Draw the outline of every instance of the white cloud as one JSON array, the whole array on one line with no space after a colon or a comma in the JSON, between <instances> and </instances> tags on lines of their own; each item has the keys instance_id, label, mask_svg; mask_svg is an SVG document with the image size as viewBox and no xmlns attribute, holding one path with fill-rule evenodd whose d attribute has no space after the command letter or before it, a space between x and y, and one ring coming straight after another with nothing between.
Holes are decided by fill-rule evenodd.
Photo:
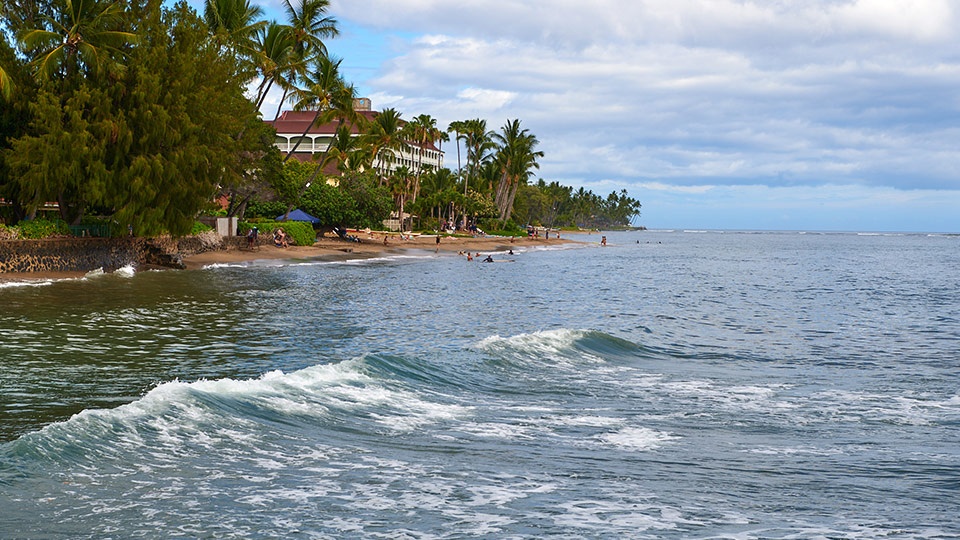
<instances>
[{"instance_id":1,"label":"white cloud","mask_svg":"<svg viewBox=\"0 0 960 540\"><path fill-rule=\"evenodd\" d=\"M736 186L767 186L798 189L840 185L893 191L960 189L960 97L960 18L951 0L754 0L595 1L549 0L504 0L493 5L479 0L334 0L334 13L343 21L377 30L391 45L374 73L358 83L370 91L376 107L394 106L409 117L426 111L440 123L480 116L496 129L508 118L519 118L539 139L546 155L537 174L549 181L609 190L618 186L642 192L645 186L673 186L678 190L701 190L712 198ZM791 200L821 204L790 191ZM918 204L916 198L903 198L900 204ZM861 190L857 196L873 200Z\"/></svg>"}]
</instances>

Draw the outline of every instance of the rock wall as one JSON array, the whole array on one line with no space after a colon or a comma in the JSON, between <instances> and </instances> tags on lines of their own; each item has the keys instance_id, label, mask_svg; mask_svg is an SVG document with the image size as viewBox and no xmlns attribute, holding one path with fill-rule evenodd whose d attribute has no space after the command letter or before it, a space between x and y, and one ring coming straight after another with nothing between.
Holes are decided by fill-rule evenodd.
<instances>
[{"instance_id":1,"label":"rock wall","mask_svg":"<svg viewBox=\"0 0 960 540\"><path fill-rule=\"evenodd\" d=\"M37 240L14 240L0 241L0 273L15 272L87 272L101 268L108 273L133 263L138 269L154 267L173 268L184 268L183 255L223 249L223 241L214 233L176 240L169 238L61 238Z\"/></svg>"}]
</instances>

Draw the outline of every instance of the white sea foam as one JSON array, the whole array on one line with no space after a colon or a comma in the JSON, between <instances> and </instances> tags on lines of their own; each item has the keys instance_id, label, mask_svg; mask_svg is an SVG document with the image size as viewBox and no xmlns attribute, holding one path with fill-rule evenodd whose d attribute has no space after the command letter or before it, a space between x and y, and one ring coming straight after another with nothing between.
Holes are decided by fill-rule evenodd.
<instances>
[{"instance_id":1,"label":"white sea foam","mask_svg":"<svg viewBox=\"0 0 960 540\"><path fill-rule=\"evenodd\" d=\"M680 437L664 432L642 427L627 427L615 432L602 434L595 437L596 440L605 445L611 445L627 451L645 451L654 450L672 441L680 439Z\"/></svg>"},{"instance_id":2,"label":"white sea foam","mask_svg":"<svg viewBox=\"0 0 960 540\"><path fill-rule=\"evenodd\" d=\"M576 341L588 335L588 330L556 329L538 332L519 334L511 337L491 336L484 339L475 347L479 350L493 352L509 352L523 360L532 362L549 360L555 363L573 365L587 361L596 363L603 362L602 358L575 349Z\"/></svg>"},{"instance_id":3,"label":"white sea foam","mask_svg":"<svg viewBox=\"0 0 960 540\"><path fill-rule=\"evenodd\" d=\"M624 419L615 417L597 416L552 416L544 420L553 425L562 426L606 427L623 425Z\"/></svg>"},{"instance_id":4,"label":"white sea foam","mask_svg":"<svg viewBox=\"0 0 960 540\"><path fill-rule=\"evenodd\" d=\"M681 511L658 507L638 502L634 499L626 498L621 501L574 500L565 502L559 505L564 513L554 518L556 524L570 530L594 529L608 531L614 528L627 528L633 534L644 531L674 529L683 521Z\"/></svg>"},{"instance_id":5,"label":"white sea foam","mask_svg":"<svg viewBox=\"0 0 960 540\"><path fill-rule=\"evenodd\" d=\"M28 287L39 287L48 286L59 280L47 279L43 279L41 280L32 280L10 281L0 281L0 289Z\"/></svg>"},{"instance_id":6,"label":"white sea foam","mask_svg":"<svg viewBox=\"0 0 960 540\"><path fill-rule=\"evenodd\" d=\"M547 428L530 425L488 422L484 423L475 423L468 422L457 425L458 432L459 431L483 438L488 438L508 440L533 440L543 433L549 431Z\"/></svg>"},{"instance_id":7,"label":"white sea foam","mask_svg":"<svg viewBox=\"0 0 960 540\"><path fill-rule=\"evenodd\" d=\"M122 277L133 277L136 272L136 266L132 264L128 264L118 269L113 273L117 276Z\"/></svg>"}]
</instances>

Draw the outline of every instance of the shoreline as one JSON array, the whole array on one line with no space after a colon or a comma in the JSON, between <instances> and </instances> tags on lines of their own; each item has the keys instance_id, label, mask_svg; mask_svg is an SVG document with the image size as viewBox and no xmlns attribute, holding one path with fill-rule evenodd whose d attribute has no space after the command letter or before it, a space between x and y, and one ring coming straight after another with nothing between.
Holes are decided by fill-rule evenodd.
<instances>
[{"instance_id":1,"label":"shoreline","mask_svg":"<svg viewBox=\"0 0 960 540\"><path fill-rule=\"evenodd\" d=\"M387 234L387 244L383 243L384 233L355 233L361 239L359 243L330 238L322 238L312 246L290 246L286 248L277 247L272 244L263 244L253 250L230 248L182 256L187 270L198 270L214 264L239 264L265 260L347 260L369 258L383 254L398 254L407 251L432 251L457 254L461 252L484 253L500 252L514 249L586 243L568 238L552 238L548 239L527 237L441 237L440 244L436 243L436 235L417 235L404 239L397 233ZM19 272L0 273L0 282L17 282L46 281L84 278L89 272L78 271L74 272Z\"/></svg>"}]
</instances>

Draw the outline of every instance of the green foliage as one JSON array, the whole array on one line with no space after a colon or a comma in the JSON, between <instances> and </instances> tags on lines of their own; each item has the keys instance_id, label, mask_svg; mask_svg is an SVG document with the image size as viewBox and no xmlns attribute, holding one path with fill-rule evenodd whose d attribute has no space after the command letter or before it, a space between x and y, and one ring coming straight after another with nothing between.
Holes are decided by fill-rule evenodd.
<instances>
[{"instance_id":1,"label":"green foliage","mask_svg":"<svg viewBox=\"0 0 960 540\"><path fill-rule=\"evenodd\" d=\"M287 206L285 203L278 201L253 201L247 206L246 215L248 219L265 218L272 220L278 216L282 215L286 212Z\"/></svg>"},{"instance_id":2,"label":"green foliage","mask_svg":"<svg viewBox=\"0 0 960 540\"><path fill-rule=\"evenodd\" d=\"M523 186L518 190L514 208L514 215L523 222L531 224L539 223L549 227L576 227L590 229L606 229L630 226L632 220L639 216L641 205L639 201L628 196L626 190L612 193L605 198L596 195L591 191L580 188L575 191L571 188L554 182L548 184L541 179L537 184Z\"/></svg>"},{"instance_id":3,"label":"green foliage","mask_svg":"<svg viewBox=\"0 0 960 540\"><path fill-rule=\"evenodd\" d=\"M256 227L261 238L272 238L274 232L279 228L283 228L284 232L288 235L294 244L304 246L309 246L314 244L316 240L316 233L310 223L289 221L281 222L264 219L257 219L248 221L240 222L238 227L240 235L246 235L251 228Z\"/></svg>"},{"instance_id":4,"label":"green foliage","mask_svg":"<svg viewBox=\"0 0 960 540\"><path fill-rule=\"evenodd\" d=\"M70 235L69 227L62 221L51 221L44 219L33 219L35 220L21 221L18 225L20 238L33 239L39 239L57 236L65 236Z\"/></svg>"},{"instance_id":5,"label":"green foliage","mask_svg":"<svg viewBox=\"0 0 960 540\"><path fill-rule=\"evenodd\" d=\"M9 173L0 189L28 214L47 201L58 201L63 219L77 225L89 207L108 212L120 223L132 223L140 235L167 232L177 236L189 233L198 214L215 195L219 186L237 185L261 170L265 156L271 155L273 135L244 94L246 80L236 62L226 61L218 44L209 37L207 26L184 2L164 11L160 2L128 4L132 11L123 23L139 32L138 46L126 48L126 68L111 70L108 77L85 77L81 70L65 84L44 83L31 105L27 132L10 138L2 158ZM40 9L55 9L56 2Z\"/></svg>"},{"instance_id":6,"label":"green foliage","mask_svg":"<svg viewBox=\"0 0 960 540\"><path fill-rule=\"evenodd\" d=\"M343 191L337 187L331 186L325 183L313 184L305 191L301 201L300 209L318 218L322 226L346 225L354 221L357 215L356 202Z\"/></svg>"},{"instance_id":7,"label":"green foliage","mask_svg":"<svg viewBox=\"0 0 960 540\"><path fill-rule=\"evenodd\" d=\"M282 227L284 231L291 239L294 244L302 246L310 246L314 244L316 240L316 232L310 223L302 222L291 222L276 222L276 227ZM271 228L271 235L273 230L276 230Z\"/></svg>"},{"instance_id":8,"label":"green foliage","mask_svg":"<svg viewBox=\"0 0 960 540\"><path fill-rule=\"evenodd\" d=\"M494 219L480 220L479 227L488 234L500 236L526 236L527 232L525 228L520 226L511 219L504 221Z\"/></svg>"},{"instance_id":9,"label":"green foliage","mask_svg":"<svg viewBox=\"0 0 960 540\"><path fill-rule=\"evenodd\" d=\"M349 223L344 223L360 228L368 228L381 229L383 220L388 217L393 205L393 201L388 189L384 186L380 186L372 171L366 174L348 174L340 179L339 189L354 202L354 212Z\"/></svg>"},{"instance_id":10,"label":"green foliage","mask_svg":"<svg viewBox=\"0 0 960 540\"><path fill-rule=\"evenodd\" d=\"M189 235L198 235L205 232L213 230L213 228L198 221L195 221Z\"/></svg>"}]
</instances>

